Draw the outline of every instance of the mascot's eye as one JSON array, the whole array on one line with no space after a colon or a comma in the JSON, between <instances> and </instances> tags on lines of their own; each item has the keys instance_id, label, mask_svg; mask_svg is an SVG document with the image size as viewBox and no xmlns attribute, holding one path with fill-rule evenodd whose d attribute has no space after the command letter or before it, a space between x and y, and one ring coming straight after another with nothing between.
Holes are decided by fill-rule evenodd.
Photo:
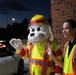
<instances>
[{"instance_id":1,"label":"mascot's eye","mask_svg":"<svg viewBox=\"0 0 76 75\"><path fill-rule=\"evenodd\" d=\"M41 31L40 26L39 28L38 26L37 31Z\"/></svg>"},{"instance_id":2,"label":"mascot's eye","mask_svg":"<svg viewBox=\"0 0 76 75\"><path fill-rule=\"evenodd\" d=\"M36 31L34 30L36 29L32 29L32 32Z\"/></svg>"}]
</instances>

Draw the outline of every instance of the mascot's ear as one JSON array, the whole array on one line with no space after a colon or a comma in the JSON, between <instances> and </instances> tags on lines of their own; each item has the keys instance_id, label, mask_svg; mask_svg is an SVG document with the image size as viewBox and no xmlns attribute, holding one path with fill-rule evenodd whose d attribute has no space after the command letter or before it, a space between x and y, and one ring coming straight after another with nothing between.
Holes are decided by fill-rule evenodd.
<instances>
[{"instance_id":1,"label":"mascot's ear","mask_svg":"<svg viewBox=\"0 0 76 75\"><path fill-rule=\"evenodd\" d=\"M49 26L49 30L50 34L49 39L51 42L54 38L52 31L51 26Z\"/></svg>"}]
</instances>

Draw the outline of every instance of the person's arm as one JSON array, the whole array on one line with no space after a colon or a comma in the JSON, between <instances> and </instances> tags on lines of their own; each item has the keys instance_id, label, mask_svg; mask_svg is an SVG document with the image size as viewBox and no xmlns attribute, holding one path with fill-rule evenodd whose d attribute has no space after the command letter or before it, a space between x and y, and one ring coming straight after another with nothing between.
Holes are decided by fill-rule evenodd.
<instances>
[{"instance_id":1,"label":"person's arm","mask_svg":"<svg viewBox=\"0 0 76 75\"><path fill-rule=\"evenodd\" d=\"M50 55L56 64L57 64L61 67L63 68L63 64L64 66L63 61L59 60L52 52L51 55Z\"/></svg>"}]
</instances>

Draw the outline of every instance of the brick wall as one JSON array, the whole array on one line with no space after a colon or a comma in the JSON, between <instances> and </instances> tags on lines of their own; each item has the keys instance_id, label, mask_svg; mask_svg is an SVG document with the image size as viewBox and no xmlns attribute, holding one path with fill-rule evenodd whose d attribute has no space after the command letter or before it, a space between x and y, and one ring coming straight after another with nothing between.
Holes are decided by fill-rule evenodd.
<instances>
[{"instance_id":1,"label":"brick wall","mask_svg":"<svg viewBox=\"0 0 76 75\"><path fill-rule=\"evenodd\" d=\"M62 26L63 22L67 19L72 19L76 20L76 0L50 0L51 4L51 15L53 28L53 32L55 36L58 40L61 47L62 49L63 47L63 46L66 41L63 37L62 30Z\"/></svg>"}]
</instances>

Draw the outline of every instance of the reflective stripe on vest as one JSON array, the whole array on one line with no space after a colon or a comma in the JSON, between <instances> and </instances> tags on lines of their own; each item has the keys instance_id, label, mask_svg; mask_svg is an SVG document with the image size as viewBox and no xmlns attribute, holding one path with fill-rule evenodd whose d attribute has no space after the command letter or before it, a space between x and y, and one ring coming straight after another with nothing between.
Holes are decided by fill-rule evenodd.
<instances>
[{"instance_id":1,"label":"reflective stripe on vest","mask_svg":"<svg viewBox=\"0 0 76 75\"><path fill-rule=\"evenodd\" d=\"M42 66L46 66L51 67L55 65L53 61L43 61L45 60L41 61L43 60L38 60L30 59L29 62L30 64L34 64Z\"/></svg>"},{"instance_id":2,"label":"reflective stripe on vest","mask_svg":"<svg viewBox=\"0 0 76 75\"><path fill-rule=\"evenodd\" d=\"M43 60L38 60L30 59L29 62L30 64L34 64L40 66L42 66L41 75L46 75L47 71L47 70L49 67L53 67L55 65L53 61L43 61L45 60L41 61Z\"/></svg>"}]
</instances>

